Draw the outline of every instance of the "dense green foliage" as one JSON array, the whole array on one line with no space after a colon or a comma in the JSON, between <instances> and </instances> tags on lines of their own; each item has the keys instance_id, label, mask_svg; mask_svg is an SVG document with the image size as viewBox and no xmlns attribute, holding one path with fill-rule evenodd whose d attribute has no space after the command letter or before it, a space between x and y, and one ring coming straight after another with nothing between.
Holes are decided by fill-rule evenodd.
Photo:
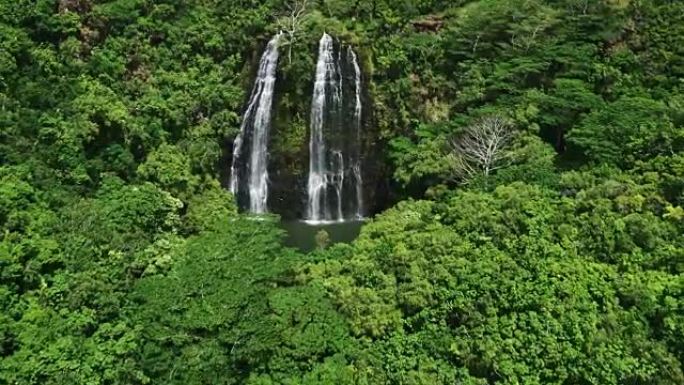
<instances>
[{"instance_id":1,"label":"dense green foliage","mask_svg":"<svg viewBox=\"0 0 684 385\"><path fill-rule=\"evenodd\" d=\"M0 384L56 384L123 385L148 384L684 384L684 2L660 0L371 0L310 0L281 57L272 156L286 175L300 176L306 172L308 114L317 41L324 30L356 48L362 63L369 112L364 141L379 186L391 186L395 204L366 223L355 243L330 245L328 233L317 234L318 249L308 254L284 247L276 218L256 221L239 214L231 194L223 188L242 109L262 46L286 21L294 0L181 1L177 0L0 0ZM512 129L492 173L462 173L461 155L450 144L487 116L503 118Z\"/></svg>"}]
</instances>

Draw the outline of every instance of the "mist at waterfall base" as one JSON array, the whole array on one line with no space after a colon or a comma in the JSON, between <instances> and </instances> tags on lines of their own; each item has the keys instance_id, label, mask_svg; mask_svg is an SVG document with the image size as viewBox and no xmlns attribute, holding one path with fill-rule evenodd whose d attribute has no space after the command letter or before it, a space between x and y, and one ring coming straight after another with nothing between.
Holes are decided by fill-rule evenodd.
<instances>
[{"instance_id":1,"label":"mist at waterfall base","mask_svg":"<svg viewBox=\"0 0 684 385\"><path fill-rule=\"evenodd\" d=\"M351 220L340 222L334 222L322 224L313 224L309 222L299 220L297 221L284 221L280 222L280 227L284 229L287 235L284 240L285 246L296 248L303 252L309 252L315 250L318 246L316 240L316 236L319 231L324 230L328 234L330 241L329 245L337 243L349 243L357 238L364 221L360 220Z\"/></svg>"}]
</instances>

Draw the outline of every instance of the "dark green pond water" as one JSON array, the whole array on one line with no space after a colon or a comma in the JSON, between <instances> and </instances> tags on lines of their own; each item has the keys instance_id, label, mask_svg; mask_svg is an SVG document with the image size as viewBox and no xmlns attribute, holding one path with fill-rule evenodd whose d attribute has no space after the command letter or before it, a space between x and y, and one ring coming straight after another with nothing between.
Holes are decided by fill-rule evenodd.
<instances>
[{"instance_id":1,"label":"dark green pond water","mask_svg":"<svg viewBox=\"0 0 684 385\"><path fill-rule=\"evenodd\" d=\"M281 227L287 231L287 236L285 242L286 246L297 248L305 253L313 250L317 247L316 234L321 230L325 230L328 234L330 240L329 245L342 242L347 243L351 242L358 237L363 221L354 221L324 224L310 224L303 221L289 221L285 222L281 222Z\"/></svg>"}]
</instances>

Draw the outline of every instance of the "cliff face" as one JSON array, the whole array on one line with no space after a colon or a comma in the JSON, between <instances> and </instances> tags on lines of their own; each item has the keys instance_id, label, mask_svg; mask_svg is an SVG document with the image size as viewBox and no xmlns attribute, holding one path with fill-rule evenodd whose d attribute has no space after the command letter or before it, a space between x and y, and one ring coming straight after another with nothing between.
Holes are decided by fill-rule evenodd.
<instances>
[{"instance_id":1,"label":"cliff face","mask_svg":"<svg viewBox=\"0 0 684 385\"><path fill-rule=\"evenodd\" d=\"M268 147L268 175L269 179L268 202L268 210L286 219L301 219L307 216L307 182L309 171L309 150L311 109L316 61L316 39L310 39L311 43L293 52L291 62L284 47L278 68L273 104L272 122ZM385 146L379 139L379 132L374 121L373 106L368 59L362 53L359 57L359 65L361 72L361 92L360 96L362 108L358 145L358 156L361 161L362 194L365 214L370 215L386 207L387 198L389 194L388 172L383 151ZM349 124L353 118L352 91L345 77L344 98L340 118L341 124ZM224 145L223 170L224 184L228 187L233 141L229 138ZM254 48L253 60L248 63L250 81L245 82L246 87L251 87L256 73L255 68L258 64L258 53L264 49L264 44ZM343 68L342 73L349 77L349 68ZM343 43L336 41L335 46L337 51ZM349 67L349 63L344 62L341 67Z\"/></svg>"},{"instance_id":2,"label":"cliff face","mask_svg":"<svg viewBox=\"0 0 684 385\"><path fill-rule=\"evenodd\" d=\"M291 64L285 56L281 64L277 87L274 118L269 153L269 172L270 182L269 205L270 211L279 214L286 219L303 219L307 213L307 181L309 170L309 151L311 107L315 68L315 40L311 41L307 51L294 54ZM358 151L361 162L362 192L365 214L372 214L385 206L376 204L378 196L384 196L387 176L385 168L379 166L383 161L382 144L378 140L379 135L373 117L373 100L370 91L368 67L363 64L366 58L360 57L362 91L360 96L362 108L358 149L351 149L347 143L346 151ZM340 125L351 128L343 131L343 135L352 135L353 105L352 100L353 92L351 88L349 63L342 61L341 68L345 82L343 91L342 112L338 118ZM335 49L339 50L342 43L335 41ZM336 138L342 141L346 138Z\"/></svg>"}]
</instances>

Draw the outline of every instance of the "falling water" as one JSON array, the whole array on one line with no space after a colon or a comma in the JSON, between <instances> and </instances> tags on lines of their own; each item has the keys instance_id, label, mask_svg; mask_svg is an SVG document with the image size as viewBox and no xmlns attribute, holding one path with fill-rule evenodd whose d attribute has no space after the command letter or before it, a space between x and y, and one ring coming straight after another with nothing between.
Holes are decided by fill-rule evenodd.
<instances>
[{"instance_id":1,"label":"falling water","mask_svg":"<svg viewBox=\"0 0 684 385\"><path fill-rule=\"evenodd\" d=\"M242 207L249 207L250 213L261 214L267 212L268 184L267 159L268 152L267 148L271 121L272 105L278 58L278 43L282 32L271 39L261 57L257 74L247 108L244 114L240 130L234 142L230 187ZM245 197L244 191L246 187L248 193ZM247 197L248 203L244 204ZM242 158L246 155L247 159Z\"/></svg>"},{"instance_id":2,"label":"falling water","mask_svg":"<svg viewBox=\"0 0 684 385\"><path fill-rule=\"evenodd\" d=\"M351 47L348 47L348 55L354 71L354 91L355 95L354 102L354 120L356 135L355 158L355 162L353 166L353 172L356 179L355 185L356 189L357 208L356 215L357 219L363 218L363 188L361 168L361 143L362 115L361 92L361 73L358 61L357 56Z\"/></svg>"},{"instance_id":3,"label":"falling water","mask_svg":"<svg viewBox=\"0 0 684 385\"><path fill-rule=\"evenodd\" d=\"M339 77L333 56L333 41L329 35L324 34L319 43L319 50L312 102L310 122L310 140L309 149L310 153L308 185L308 219L314 221L331 219L331 214L327 205L327 190L330 175L326 173L326 150L323 133L326 105L327 88L337 88L335 78ZM336 89L332 92L333 104L338 103L338 93Z\"/></svg>"},{"instance_id":4,"label":"falling water","mask_svg":"<svg viewBox=\"0 0 684 385\"><path fill-rule=\"evenodd\" d=\"M310 141L309 145L310 157L308 184L308 195L307 220L314 222L343 221L347 219L363 217L360 157L361 103L360 91L361 87L360 71L355 53L349 48L346 61L342 59L342 48L336 49L332 38L325 33L319 43L319 50L311 110ZM349 62L354 69L354 91L355 95L353 117L351 121L345 115L345 71Z\"/></svg>"}]
</instances>

